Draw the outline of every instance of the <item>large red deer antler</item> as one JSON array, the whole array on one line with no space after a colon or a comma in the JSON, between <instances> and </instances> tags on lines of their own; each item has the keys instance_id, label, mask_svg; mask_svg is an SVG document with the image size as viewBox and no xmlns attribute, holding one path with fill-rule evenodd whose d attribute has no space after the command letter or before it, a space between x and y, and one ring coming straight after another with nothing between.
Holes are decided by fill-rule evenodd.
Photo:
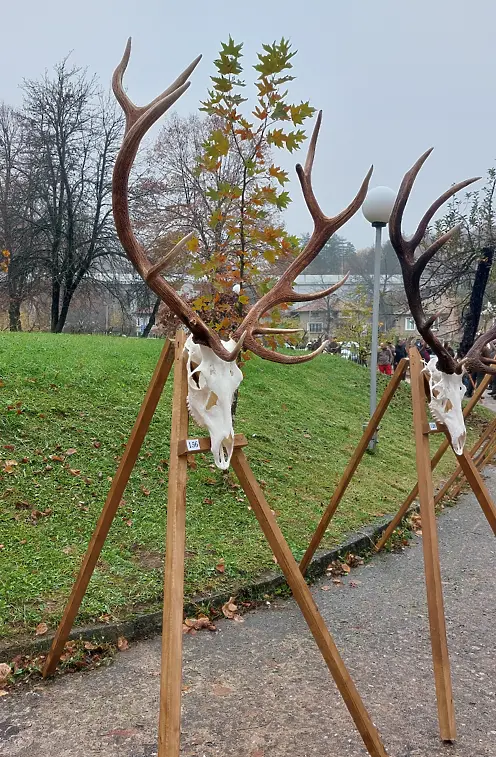
<instances>
[{"instance_id":1,"label":"large red deer antler","mask_svg":"<svg viewBox=\"0 0 496 757\"><path fill-rule=\"evenodd\" d=\"M316 144L322 116L320 111L311 139L305 167L296 167L306 204L314 221L314 230L308 243L269 292L253 305L234 335L236 346L229 352L217 334L212 331L161 275L194 234L187 235L160 261L153 266L148 259L145 251L134 235L129 214L128 195L129 174L142 139L150 128L171 106L189 86L188 78L200 60L201 56L191 63L179 77L165 91L146 106L139 107L133 104L124 91L122 81L130 57L131 43L129 38L122 60L114 72L112 83L114 93L125 114L126 120L125 135L115 163L113 175L113 210L116 228L121 243L137 271L153 290L191 331L195 342L209 346L217 356L226 361L234 360L242 348L250 350L264 359L282 363L301 363L312 359L324 349L326 342L318 350L303 356L288 356L266 348L254 337L269 333L293 333L295 330L269 329L259 324L260 318L272 308L281 303L311 301L327 296L344 284L347 275L338 283L320 292L309 294L297 294L292 288L292 283L317 255L332 235L357 212L365 198L372 169L368 173L357 195L347 208L335 217L326 217L321 210L313 192L311 176Z\"/></svg>"},{"instance_id":2,"label":"large red deer antler","mask_svg":"<svg viewBox=\"0 0 496 757\"><path fill-rule=\"evenodd\" d=\"M415 260L415 253L423 238L434 213L455 193L479 179L480 177L471 178L453 186L434 201L421 220L413 236L409 240L403 236L401 227L404 210L416 178L422 166L432 152L432 148L423 154L405 175L401 184L389 221L389 230L390 240L400 262L408 305L419 332L438 358L437 368L446 374L461 373L462 363L457 362L448 352L431 330L437 315L429 317L425 316L420 293L420 279L425 267L439 249L461 228L459 224L437 239ZM465 361L468 367L480 359L480 351L490 338L483 342L481 337L474 345L467 355ZM485 366L481 371L488 371ZM477 342L481 343L480 350Z\"/></svg>"}]
</instances>

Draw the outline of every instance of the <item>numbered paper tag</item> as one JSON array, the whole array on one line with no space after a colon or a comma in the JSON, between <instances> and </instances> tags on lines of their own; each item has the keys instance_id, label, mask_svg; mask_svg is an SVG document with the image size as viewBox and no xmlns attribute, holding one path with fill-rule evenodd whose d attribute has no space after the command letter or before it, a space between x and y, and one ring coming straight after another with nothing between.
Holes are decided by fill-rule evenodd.
<instances>
[{"instance_id":1,"label":"numbered paper tag","mask_svg":"<svg viewBox=\"0 0 496 757\"><path fill-rule=\"evenodd\" d=\"M186 442L187 450L190 451L195 451L200 450L200 443L199 439L187 439Z\"/></svg>"},{"instance_id":2,"label":"numbered paper tag","mask_svg":"<svg viewBox=\"0 0 496 757\"><path fill-rule=\"evenodd\" d=\"M437 426L436 422L429 422L429 427L431 431L435 431L437 430Z\"/></svg>"}]
</instances>

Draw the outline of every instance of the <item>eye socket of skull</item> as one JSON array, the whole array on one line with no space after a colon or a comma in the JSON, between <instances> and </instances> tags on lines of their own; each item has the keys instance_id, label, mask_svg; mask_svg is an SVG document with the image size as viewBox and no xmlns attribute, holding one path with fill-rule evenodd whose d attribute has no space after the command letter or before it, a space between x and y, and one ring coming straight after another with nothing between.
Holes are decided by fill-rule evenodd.
<instances>
[{"instance_id":1,"label":"eye socket of skull","mask_svg":"<svg viewBox=\"0 0 496 757\"><path fill-rule=\"evenodd\" d=\"M190 367L191 369L190 376L191 380L195 383L197 388L200 389L201 387L201 379L202 375L201 370L201 364L195 364L191 361Z\"/></svg>"}]
</instances>

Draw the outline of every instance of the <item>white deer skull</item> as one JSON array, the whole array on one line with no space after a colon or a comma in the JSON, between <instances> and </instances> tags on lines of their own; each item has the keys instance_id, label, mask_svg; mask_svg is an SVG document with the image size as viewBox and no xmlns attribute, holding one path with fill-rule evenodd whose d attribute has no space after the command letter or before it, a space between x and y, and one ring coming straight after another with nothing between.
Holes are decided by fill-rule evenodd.
<instances>
[{"instance_id":1,"label":"white deer skull","mask_svg":"<svg viewBox=\"0 0 496 757\"><path fill-rule=\"evenodd\" d=\"M467 389L463 383L461 373L446 374L437 369L437 362L438 358L434 355L426 365L424 369L428 376L430 389L431 399L429 406L432 415L436 421L446 426L450 436L452 446L456 455L462 455L466 436L466 429L462 409L462 400Z\"/></svg>"},{"instance_id":2,"label":"white deer skull","mask_svg":"<svg viewBox=\"0 0 496 757\"><path fill-rule=\"evenodd\" d=\"M229 466L234 444L234 434L231 407L234 394L244 376L235 361L227 362L218 357L209 347L195 343L191 334L184 345L187 353L188 396L187 400L189 412L198 425L209 430L211 441L211 448L216 466L225 471ZM227 350L232 350L236 344L233 340L222 341Z\"/></svg>"}]
</instances>

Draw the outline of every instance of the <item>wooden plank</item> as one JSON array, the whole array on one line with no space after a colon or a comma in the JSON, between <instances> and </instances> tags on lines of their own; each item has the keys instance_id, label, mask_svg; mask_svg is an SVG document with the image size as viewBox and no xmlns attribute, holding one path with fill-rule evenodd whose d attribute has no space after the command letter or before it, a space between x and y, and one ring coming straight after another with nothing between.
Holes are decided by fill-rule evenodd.
<instances>
[{"instance_id":1,"label":"wooden plank","mask_svg":"<svg viewBox=\"0 0 496 757\"><path fill-rule=\"evenodd\" d=\"M304 575L312 558L319 546L331 520L371 440L376 432L378 426L387 409L390 402L400 384L408 364L407 359L402 359L399 363L380 400L343 474L319 523L308 547L300 563L300 570Z\"/></svg>"},{"instance_id":2,"label":"wooden plank","mask_svg":"<svg viewBox=\"0 0 496 757\"><path fill-rule=\"evenodd\" d=\"M187 457L177 455L178 442L186 437L188 432L187 387L187 376L184 346L186 335L182 330L177 330L175 343L174 378L169 466L167 518L166 553L164 581L162 649L159 722L158 749L158 757L179 757L180 749L181 717L182 648L185 534L187 463Z\"/></svg>"},{"instance_id":3,"label":"wooden plank","mask_svg":"<svg viewBox=\"0 0 496 757\"><path fill-rule=\"evenodd\" d=\"M114 477L101 514L88 547L49 653L43 669L43 678L53 673L57 665L97 562L139 453L171 368L174 357L174 351L171 343L168 339L163 348L119 465Z\"/></svg>"},{"instance_id":4,"label":"wooden plank","mask_svg":"<svg viewBox=\"0 0 496 757\"><path fill-rule=\"evenodd\" d=\"M436 494L434 500L434 504L437 505L451 488L457 479L463 472L461 466L458 464L455 470ZM494 418L485 430L476 443L469 452L471 458L474 459L474 457L481 447L493 434L496 428L496 418ZM487 444L491 445L491 440L489 440ZM456 496L455 491L452 496Z\"/></svg>"},{"instance_id":5,"label":"wooden plank","mask_svg":"<svg viewBox=\"0 0 496 757\"><path fill-rule=\"evenodd\" d=\"M394 531L399 525L418 495L418 481L405 500L392 520L383 533L381 538L375 546L376 551L380 551L388 541ZM492 378L488 373L475 391L473 395L469 400L464 408L463 413L465 419L470 415L473 409L480 399ZM440 446L434 455L430 463L431 471L435 469L446 452L451 446L449 441L445 439Z\"/></svg>"},{"instance_id":6,"label":"wooden plank","mask_svg":"<svg viewBox=\"0 0 496 757\"><path fill-rule=\"evenodd\" d=\"M465 452L457 457L464 474L474 493L494 534L496 535L496 507L478 469L469 455Z\"/></svg>"},{"instance_id":7,"label":"wooden plank","mask_svg":"<svg viewBox=\"0 0 496 757\"><path fill-rule=\"evenodd\" d=\"M183 439L178 442L178 455L181 456L187 454L197 454L201 452L205 452L211 450L211 441L209 437L191 437L189 440ZM243 447L248 445L248 441L244 434L235 434L234 439L234 447ZM198 448L188 448L188 442L198 442Z\"/></svg>"},{"instance_id":8,"label":"wooden plank","mask_svg":"<svg viewBox=\"0 0 496 757\"><path fill-rule=\"evenodd\" d=\"M430 633L437 701L438 715L441 739L445 741L453 741L456 737L456 731L446 630L439 552L429 445L429 438L422 430L427 420L425 392L421 370L421 360L417 348L409 349L414 432L415 436L417 472L419 487L420 511L422 523L422 538Z\"/></svg>"},{"instance_id":9,"label":"wooden plank","mask_svg":"<svg viewBox=\"0 0 496 757\"><path fill-rule=\"evenodd\" d=\"M344 663L315 603L311 593L268 505L242 450L238 448L233 452L232 465L235 472L275 556L283 572L319 648L371 757L386 757L386 751Z\"/></svg>"}]
</instances>

